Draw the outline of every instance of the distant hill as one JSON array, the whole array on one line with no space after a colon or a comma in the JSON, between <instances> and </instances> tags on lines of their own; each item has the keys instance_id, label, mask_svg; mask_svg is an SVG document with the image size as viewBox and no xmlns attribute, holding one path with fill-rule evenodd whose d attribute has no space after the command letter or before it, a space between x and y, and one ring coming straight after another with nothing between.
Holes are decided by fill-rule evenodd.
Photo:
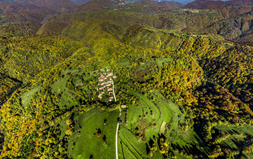
<instances>
[{"instance_id":1,"label":"distant hill","mask_svg":"<svg viewBox=\"0 0 253 159\"><path fill-rule=\"evenodd\" d=\"M3 2L9 1L20 2L31 4L33 4L39 6L45 7L59 12L68 12L74 10L78 5L73 2L69 0L0 0Z\"/></svg>"},{"instance_id":2,"label":"distant hill","mask_svg":"<svg viewBox=\"0 0 253 159\"><path fill-rule=\"evenodd\" d=\"M168 5L172 8L180 7L184 6L184 4L176 1L171 0L173 1L163 1L159 2L159 0L155 0L156 3L157 1L157 5L160 7L165 6L163 5L168 6ZM89 2L91 0L70 0L73 2L79 5L82 5ZM142 1L140 0L136 0L136 2L138 1ZM131 0L127 0L125 1L129 1ZM135 1L130 1L133 2Z\"/></svg>"},{"instance_id":3,"label":"distant hill","mask_svg":"<svg viewBox=\"0 0 253 159\"><path fill-rule=\"evenodd\" d=\"M205 0L196 0L192 2L187 4L184 6L183 7L183 8L198 9L220 9L227 3L223 1L206 0Z\"/></svg>"},{"instance_id":4,"label":"distant hill","mask_svg":"<svg viewBox=\"0 0 253 159\"><path fill-rule=\"evenodd\" d=\"M0 14L2 14L2 18L0 20L0 24L8 23L17 22L27 21L40 23L47 15L50 15L58 13L58 12L55 11L44 7L40 7L33 4L27 4L19 2L0 2Z\"/></svg>"},{"instance_id":5,"label":"distant hill","mask_svg":"<svg viewBox=\"0 0 253 159\"><path fill-rule=\"evenodd\" d=\"M253 1L246 0L242 0L224 1L225 2L220 1L206 0L202 1L198 0L186 5L182 8L201 9L216 9L220 17L221 18L214 18L218 20L208 23L210 24L207 25L202 27L197 27L193 25L191 26L187 26L185 29L181 30L185 33L198 34L218 34L222 36L226 39L228 40L232 40L237 42L247 44L251 42L252 42L253 16L253 11L252 4L253 6ZM210 11L207 12L213 12L214 10ZM216 5L219 4L221 5ZM203 22L203 17L202 20Z\"/></svg>"},{"instance_id":6,"label":"distant hill","mask_svg":"<svg viewBox=\"0 0 253 159\"><path fill-rule=\"evenodd\" d=\"M90 1L91 0L70 0L73 2L79 5L82 5Z\"/></svg>"},{"instance_id":7,"label":"distant hill","mask_svg":"<svg viewBox=\"0 0 253 159\"><path fill-rule=\"evenodd\" d=\"M249 5L253 5L253 1L251 0L233 0L231 1L226 1L226 4L237 6L241 6L239 5L244 6Z\"/></svg>"},{"instance_id":8,"label":"distant hill","mask_svg":"<svg viewBox=\"0 0 253 159\"><path fill-rule=\"evenodd\" d=\"M251 0L234 0L228 1L212 0L196 0L192 2L187 4L188 5L183 6L183 8L198 9L220 9L224 7L229 5L230 6L236 6L240 7L241 6L252 5L253 3L253 1Z\"/></svg>"},{"instance_id":9,"label":"distant hill","mask_svg":"<svg viewBox=\"0 0 253 159\"><path fill-rule=\"evenodd\" d=\"M106 0L92 0L82 5L77 7L75 10L75 12L79 12L94 11L98 11L107 10L111 9L108 7L111 6L116 3L112 2L114 1Z\"/></svg>"},{"instance_id":10,"label":"distant hill","mask_svg":"<svg viewBox=\"0 0 253 159\"><path fill-rule=\"evenodd\" d=\"M14 13L29 12L42 12L52 14L58 13L57 12L50 9L44 7L40 7L36 5L32 4L28 4L19 2L1 2L0 0L0 14Z\"/></svg>"},{"instance_id":11,"label":"distant hill","mask_svg":"<svg viewBox=\"0 0 253 159\"><path fill-rule=\"evenodd\" d=\"M179 8L184 6L184 4L179 2L173 1L160 1L162 2L157 2L157 5L160 7L168 6L172 8Z\"/></svg>"},{"instance_id":12,"label":"distant hill","mask_svg":"<svg viewBox=\"0 0 253 159\"><path fill-rule=\"evenodd\" d=\"M146 13L154 11L158 11L160 7L157 6L157 2L156 1L146 0L141 0L125 6L126 7L123 7L121 8L127 11L142 12L142 13L144 12ZM170 6L164 6L162 8L172 9L171 8Z\"/></svg>"},{"instance_id":13,"label":"distant hill","mask_svg":"<svg viewBox=\"0 0 253 159\"><path fill-rule=\"evenodd\" d=\"M116 10L122 10L130 12L139 12L143 13L143 12L147 13L148 12L157 11L161 9L169 9L181 7L183 6L183 4L178 2L172 1L164 1L160 2L148 0L144 0L133 2L125 1L127 2L117 0L113 1L109 0L92 0L80 6L78 6L75 10L75 12L97 11Z\"/></svg>"}]
</instances>

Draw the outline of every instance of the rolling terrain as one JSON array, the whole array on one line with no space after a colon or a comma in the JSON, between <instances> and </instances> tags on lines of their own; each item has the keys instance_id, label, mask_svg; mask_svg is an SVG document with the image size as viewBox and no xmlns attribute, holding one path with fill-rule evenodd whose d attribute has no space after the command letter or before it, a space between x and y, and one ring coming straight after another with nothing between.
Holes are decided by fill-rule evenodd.
<instances>
[{"instance_id":1,"label":"rolling terrain","mask_svg":"<svg viewBox=\"0 0 253 159\"><path fill-rule=\"evenodd\" d=\"M19 36L28 36L35 35L38 30L42 25L40 22L43 21L43 20L46 16L51 15L59 13L55 11L44 7L40 7L32 4L28 4L19 2L0 2L0 13L1 17L0 22L0 36L3 38L7 38Z\"/></svg>"},{"instance_id":2,"label":"rolling terrain","mask_svg":"<svg viewBox=\"0 0 253 159\"><path fill-rule=\"evenodd\" d=\"M203 27L197 29L196 27L188 27L183 30L185 32L193 33L210 34L210 33L214 34L218 34L224 37L225 39L230 40L237 42L241 42L249 44L252 42L252 31L251 33L252 27L252 17L253 9L252 11L253 2L251 1L246 0L238 1L240 0L224 1L219 1L207 0L201 1L197 0L195 1L190 3L184 6L183 7L183 8L187 9L197 9L196 11L198 11L198 9L210 10L216 10L222 18L218 18L220 19L216 21L214 21Z\"/></svg>"},{"instance_id":3,"label":"rolling terrain","mask_svg":"<svg viewBox=\"0 0 253 159\"><path fill-rule=\"evenodd\" d=\"M37 6L44 7L49 9L54 10L58 12L65 13L71 11L73 11L78 5L73 2L69 0L1 0L1 2L20 2L28 4L32 4Z\"/></svg>"},{"instance_id":4,"label":"rolling terrain","mask_svg":"<svg viewBox=\"0 0 253 159\"><path fill-rule=\"evenodd\" d=\"M106 159L115 158L117 151L119 159L136 159L149 158L153 159L172 158L188 159L223 158L252 158L253 124L253 71L251 31L251 14L240 8L231 8L225 13L226 8L212 10L198 9L173 8L165 2L165 7L156 2L146 0L133 3L129 2L121 6L116 2L105 0L101 2L94 0L79 6L75 9L61 9L56 12L49 9L44 9L49 12L36 21L17 19L21 21L4 22L0 24L0 88L0 102L1 106L0 111L0 158L71 158L75 159L96 158L102 158ZM23 3L3 2L2 15L26 13L40 13L43 7ZM112 97L112 81L113 77L113 91L116 97ZM108 71L112 71L113 75L107 77ZM118 134L115 135L117 126L119 126ZM12 9L15 4L19 9ZM115 144L119 145L117 150Z\"/></svg>"}]
</instances>

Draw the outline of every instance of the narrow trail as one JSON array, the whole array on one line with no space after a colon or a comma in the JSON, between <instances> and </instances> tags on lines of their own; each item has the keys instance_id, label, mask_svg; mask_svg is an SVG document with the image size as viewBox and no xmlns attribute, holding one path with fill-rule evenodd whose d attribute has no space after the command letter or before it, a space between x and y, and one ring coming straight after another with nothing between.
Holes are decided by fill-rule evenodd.
<instances>
[{"instance_id":1,"label":"narrow trail","mask_svg":"<svg viewBox=\"0 0 253 159\"><path fill-rule=\"evenodd\" d=\"M117 122L117 125L115 139L115 143L116 155L116 159L118 159L118 134L119 126L119 122ZM113 89L112 88L114 98L115 100L116 103L117 101L114 90L114 83L112 79L112 83ZM119 119L121 119L121 108L119 108Z\"/></svg>"},{"instance_id":2,"label":"narrow trail","mask_svg":"<svg viewBox=\"0 0 253 159\"><path fill-rule=\"evenodd\" d=\"M118 159L118 135L119 125L119 121L117 124L116 133L115 137L116 137L115 144L116 146L115 145L116 149L116 159ZM121 117L121 108L119 108L119 120Z\"/></svg>"},{"instance_id":3,"label":"narrow trail","mask_svg":"<svg viewBox=\"0 0 253 159\"><path fill-rule=\"evenodd\" d=\"M116 141L115 139L116 143L115 141L116 147L116 159L118 159L118 143L117 145L118 141L118 133L119 123L117 123L116 134Z\"/></svg>"}]
</instances>

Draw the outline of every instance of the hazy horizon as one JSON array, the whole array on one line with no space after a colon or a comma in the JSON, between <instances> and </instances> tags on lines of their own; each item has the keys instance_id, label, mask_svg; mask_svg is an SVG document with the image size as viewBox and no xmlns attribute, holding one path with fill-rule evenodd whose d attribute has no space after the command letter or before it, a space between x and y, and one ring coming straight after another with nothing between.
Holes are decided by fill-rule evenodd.
<instances>
[{"instance_id":1,"label":"hazy horizon","mask_svg":"<svg viewBox=\"0 0 253 159\"><path fill-rule=\"evenodd\" d=\"M187 4L196 0L173 0L184 4ZM226 0L221 0L224 1L228 1Z\"/></svg>"}]
</instances>

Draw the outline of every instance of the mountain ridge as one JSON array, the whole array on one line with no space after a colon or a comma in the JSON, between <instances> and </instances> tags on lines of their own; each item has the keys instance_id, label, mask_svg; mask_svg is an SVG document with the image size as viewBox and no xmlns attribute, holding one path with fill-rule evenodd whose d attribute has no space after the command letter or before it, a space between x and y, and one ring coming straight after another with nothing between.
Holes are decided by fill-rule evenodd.
<instances>
[{"instance_id":1,"label":"mountain ridge","mask_svg":"<svg viewBox=\"0 0 253 159\"><path fill-rule=\"evenodd\" d=\"M187 9L185 8L194 9L221 9L228 6L239 6L243 7L241 6L253 5L253 2L249 0L235 0L223 1L217 0L219 1L215 0L196 0L194 1L189 3L182 7L184 8Z\"/></svg>"},{"instance_id":2,"label":"mountain ridge","mask_svg":"<svg viewBox=\"0 0 253 159\"><path fill-rule=\"evenodd\" d=\"M32 4L39 6L45 7L56 11L64 13L69 12L74 10L78 5L73 2L69 0L0 0L3 2L9 1L16 2L21 2L25 3Z\"/></svg>"},{"instance_id":3,"label":"mountain ridge","mask_svg":"<svg viewBox=\"0 0 253 159\"><path fill-rule=\"evenodd\" d=\"M178 2L172 1L164 1L160 2L149 0L143 0L132 2L130 2L126 1L126 2L106 0L92 0L80 6L78 6L75 10L75 12L97 11L102 11L113 10L121 10L139 12L148 12L157 11L163 9L167 9L178 8L183 6L183 4Z\"/></svg>"}]
</instances>

